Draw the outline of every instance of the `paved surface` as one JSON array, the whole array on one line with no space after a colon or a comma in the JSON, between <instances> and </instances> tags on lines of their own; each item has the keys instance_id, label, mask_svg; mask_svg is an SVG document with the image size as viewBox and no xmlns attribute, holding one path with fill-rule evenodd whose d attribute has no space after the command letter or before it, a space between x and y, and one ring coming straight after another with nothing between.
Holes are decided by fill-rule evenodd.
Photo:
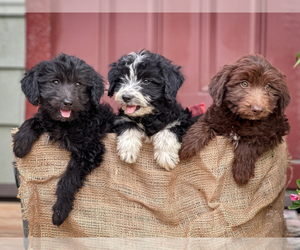
<instances>
[{"instance_id":1,"label":"paved surface","mask_svg":"<svg viewBox=\"0 0 300 250\"><path fill-rule=\"evenodd\" d=\"M22 218L21 207L20 202L0 202L0 237L24 237L23 228Z\"/></svg>"},{"instance_id":2,"label":"paved surface","mask_svg":"<svg viewBox=\"0 0 300 250\"><path fill-rule=\"evenodd\" d=\"M289 231L293 233L295 236L296 237L300 237L300 216L297 212L296 210L291 210L288 209L284 210L284 216L286 220L286 225Z\"/></svg>"},{"instance_id":3,"label":"paved surface","mask_svg":"<svg viewBox=\"0 0 300 250\"><path fill-rule=\"evenodd\" d=\"M291 210L288 209L284 210L284 216L286 220L286 223L287 229L295 235L295 238L291 238L287 239L289 245L293 247L291 249L300 250L300 214L298 214L296 210ZM287 248L289 249L291 248Z\"/></svg>"}]
</instances>

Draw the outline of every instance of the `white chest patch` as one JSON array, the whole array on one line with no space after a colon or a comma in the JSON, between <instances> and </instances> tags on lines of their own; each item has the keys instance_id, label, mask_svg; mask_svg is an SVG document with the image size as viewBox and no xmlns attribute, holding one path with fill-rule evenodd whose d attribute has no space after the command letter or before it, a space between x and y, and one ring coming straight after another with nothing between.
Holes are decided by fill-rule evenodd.
<instances>
[{"instance_id":1,"label":"white chest patch","mask_svg":"<svg viewBox=\"0 0 300 250\"><path fill-rule=\"evenodd\" d=\"M237 134L232 131L230 134L230 138L229 136L230 142L231 140L235 148L237 148L239 143L239 141L241 137Z\"/></svg>"}]
</instances>

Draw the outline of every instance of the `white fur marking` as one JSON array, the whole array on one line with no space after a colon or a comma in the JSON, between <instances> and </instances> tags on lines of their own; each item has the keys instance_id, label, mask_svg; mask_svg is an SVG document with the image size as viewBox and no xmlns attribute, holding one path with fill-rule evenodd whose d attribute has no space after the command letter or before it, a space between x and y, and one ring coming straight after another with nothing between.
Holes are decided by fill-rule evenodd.
<instances>
[{"instance_id":1,"label":"white fur marking","mask_svg":"<svg viewBox=\"0 0 300 250\"><path fill-rule=\"evenodd\" d=\"M125 130L122 134L117 137L117 148L118 154L122 160L128 163L133 163L136 161L140 151L142 144L141 140L143 136L143 133L142 133L136 129L128 129L130 130Z\"/></svg>"},{"instance_id":2,"label":"white fur marking","mask_svg":"<svg viewBox=\"0 0 300 250\"><path fill-rule=\"evenodd\" d=\"M145 54L142 53L144 52L137 54L135 52L131 52L130 54L129 52L129 55L134 57L134 60L132 64L133 68L135 69L137 66L146 56Z\"/></svg>"},{"instance_id":3,"label":"white fur marking","mask_svg":"<svg viewBox=\"0 0 300 250\"><path fill-rule=\"evenodd\" d=\"M230 134L229 140L230 139L233 143L233 145L235 149L238 147L239 141L241 137L237 134L232 131Z\"/></svg>"},{"instance_id":4,"label":"white fur marking","mask_svg":"<svg viewBox=\"0 0 300 250\"><path fill-rule=\"evenodd\" d=\"M123 82L121 84L121 88L116 92L115 99L117 101L122 105L122 107L126 114L130 116L141 116L152 113L154 108L150 105L151 99L149 96L144 96L141 92L142 88L141 83L142 82L137 80L137 76L136 69L137 65L147 56L142 53L140 55L133 52L128 55L133 56L134 60L131 64L126 65L129 69L129 75L125 75L125 76L121 78ZM140 106L140 109L130 114L126 113L126 105L135 106L133 105ZM132 101L125 103L122 97L124 95L129 95L133 96Z\"/></svg>"},{"instance_id":5,"label":"white fur marking","mask_svg":"<svg viewBox=\"0 0 300 250\"><path fill-rule=\"evenodd\" d=\"M141 53L142 54L137 54L133 52L132 52L128 55L131 56L135 59L134 60L130 65L126 65L129 69L129 76L127 75L126 74L125 79L129 82L137 82L137 76L136 69L138 65L145 57L145 55Z\"/></svg>"},{"instance_id":6,"label":"white fur marking","mask_svg":"<svg viewBox=\"0 0 300 250\"><path fill-rule=\"evenodd\" d=\"M177 136L168 129L165 129L153 135L154 155L154 157L158 164L162 167L169 171L175 168L175 166L180 162L179 158L178 153L181 146L181 143L178 142Z\"/></svg>"},{"instance_id":7,"label":"white fur marking","mask_svg":"<svg viewBox=\"0 0 300 250\"><path fill-rule=\"evenodd\" d=\"M178 120L175 121L167 125L167 126L164 128L169 129L173 127L178 126L182 123Z\"/></svg>"}]
</instances>

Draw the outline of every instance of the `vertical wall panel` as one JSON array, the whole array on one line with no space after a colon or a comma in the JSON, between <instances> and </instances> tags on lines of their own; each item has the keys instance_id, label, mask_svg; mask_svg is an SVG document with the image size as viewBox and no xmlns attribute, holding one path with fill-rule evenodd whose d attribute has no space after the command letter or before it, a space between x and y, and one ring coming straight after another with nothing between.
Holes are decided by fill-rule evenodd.
<instances>
[{"instance_id":1,"label":"vertical wall panel","mask_svg":"<svg viewBox=\"0 0 300 250\"><path fill-rule=\"evenodd\" d=\"M12 138L11 135L11 129L20 126L24 120L25 106L25 99L20 87L20 80L23 76L25 65L25 1L23 0L10 1L0 0L0 107L0 197L16 197L17 193L12 162L14 158L11 145Z\"/></svg>"},{"instance_id":2,"label":"vertical wall panel","mask_svg":"<svg viewBox=\"0 0 300 250\"><path fill-rule=\"evenodd\" d=\"M80 57L92 66L98 69L99 65L98 60L98 56L99 32L101 32L99 25L99 17L97 13L52 13L51 16L51 58L62 52Z\"/></svg>"},{"instance_id":3,"label":"vertical wall panel","mask_svg":"<svg viewBox=\"0 0 300 250\"><path fill-rule=\"evenodd\" d=\"M244 55L251 53L261 53L260 46L260 31L262 23L259 18L260 14L246 13L217 13L216 16L216 66L216 71L224 64L233 62L238 58Z\"/></svg>"},{"instance_id":4,"label":"vertical wall panel","mask_svg":"<svg viewBox=\"0 0 300 250\"><path fill-rule=\"evenodd\" d=\"M200 82L198 69L199 61L199 45L198 41L199 37L200 26L199 19L199 14L181 13L164 13L162 25L163 29L163 36L161 41L162 45L162 49L161 53L166 57L172 60L176 65L180 65L182 68L182 72L186 80L178 93L178 100L184 105L192 105L193 101L199 102L190 96L191 93L198 93L200 86ZM188 103L184 101L187 93L189 96ZM198 79L198 81L194 81L194 79Z\"/></svg>"},{"instance_id":5,"label":"vertical wall panel","mask_svg":"<svg viewBox=\"0 0 300 250\"><path fill-rule=\"evenodd\" d=\"M290 90L291 98L291 102L286 111L291 127L290 135L287 138L288 148L293 159L300 159L300 133L299 129L300 119L300 87L299 83L300 75L300 67L292 68L296 61L296 56L300 51L300 30L299 26L300 22L300 15L297 13L268 13L267 18L266 43L266 56L270 62L280 69L286 76L286 79ZM293 165L293 178L290 185L291 188L297 188L296 180L300 178L300 165Z\"/></svg>"},{"instance_id":6,"label":"vertical wall panel","mask_svg":"<svg viewBox=\"0 0 300 250\"><path fill-rule=\"evenodd\" d=\"M51 13L27 13L26 16L26 69L29 69L35 65L39 62L43 60L49 60L51 57L51 43L50 39L51 35ZM32 105L26 100L26 119L30 118L37 112L37 108Z\"/></svg>"}]
</instances>

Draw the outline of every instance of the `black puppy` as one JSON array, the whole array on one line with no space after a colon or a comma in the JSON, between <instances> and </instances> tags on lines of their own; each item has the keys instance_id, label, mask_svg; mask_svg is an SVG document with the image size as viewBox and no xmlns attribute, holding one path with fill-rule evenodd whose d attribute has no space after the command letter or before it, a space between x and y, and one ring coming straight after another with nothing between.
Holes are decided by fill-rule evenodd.
<instances>
[{"instance_id":1,"label":"black puppy","mask_svg":"<svg viewBox=\"0 0 300 250\"><path fill-rule=\"evenodd\" d=\"M130 163L134 163L137 159L141 146L141 142L143 138L153 142L154 148L154 157L157 163L167 170L173 169L179 161L178 152L181 146L182 137L188 129L195 121L188 110L184 110L176 101L177 92L183 83L184 79L180 71L180 67L173 65L171 61L160 55L143 50L136 53L133 52L127 55L122 56L117 62L113 63L108 75L110 85L108 93L110 97L115 94L115 99L120 103L122 107L119 112L119 116L116 121L117 145L118 154L123 161Z\"/></svg>"},{"instance_id":2,"label":"black puppy","mask_svg":"<svg viewBox=\"0 0 300 250\"><path fill-rule=\"evenodd\" d=\"M53 214L52 218L53 224L60 226L67 217L72 208L75 195L82 186L87 175L101 163L105 149L101 141L109 131L114 120L114 115L112 109L107 105L99 104L100 98L104 92L104 87L102 77L90 66L80 59L75 57L64 54L60 54L51 61L43 61L39 63L27 72L21 82L22 89L31 104L36 106L40 104L38 112L33 118L29 119L22 124L18 131L13 137L13 149L14 153L17 157L21 158L29 153L34 142L39 138L42 133L47 132L51 141L60 141L60 147L71 152L71 158L64 174L58 182L56 192L57 200L53 208Z\"/></svg>"}]
</instances>

